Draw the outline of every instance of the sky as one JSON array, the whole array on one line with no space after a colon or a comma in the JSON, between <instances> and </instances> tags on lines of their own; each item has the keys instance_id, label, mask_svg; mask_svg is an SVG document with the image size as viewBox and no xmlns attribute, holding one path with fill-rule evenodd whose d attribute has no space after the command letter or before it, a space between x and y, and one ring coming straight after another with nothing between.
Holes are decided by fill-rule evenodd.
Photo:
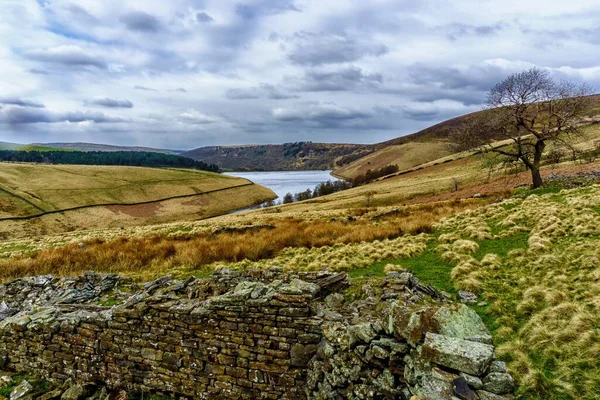
<instances>
[{"instance_id":1,"label":"sky","mask_svg":"<svg viewBox=\"0 0 600 400\"><path fill-rule=\"evenodd\" d=\"M280 143L302 141L358 143L373 143L408 134L455 116L482 109L489 88L509 74L536 66L548 70L554 78L588 83L600 92L600 0L362 0L0 0L0 141L24 143L39 142L86 142L182 149L213 145Z\"/></svg>"}]
</instances>

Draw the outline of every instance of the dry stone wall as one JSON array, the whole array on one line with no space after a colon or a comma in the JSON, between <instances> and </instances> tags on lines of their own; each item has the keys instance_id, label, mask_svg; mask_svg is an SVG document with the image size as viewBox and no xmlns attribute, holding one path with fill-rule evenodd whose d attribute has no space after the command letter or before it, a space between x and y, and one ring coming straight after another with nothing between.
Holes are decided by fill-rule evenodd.
<instances>
[{"instance_id":1,"label":"dry stone wall","mask_svg":"<svg viewBox=\"0 0 600 400\"><path fill-rule=\"evenodd\" d=\"M224 270L206 279L171 280L167 276L142 287L113 275L87 274L79 278L59 279L50 276L24 279L0 286L0 367L38 376L59 383L69 380L110 389L201 399L503 399L512 397L513 384L502 363L495 361L491 338L478 316L466 306L452 303L434 288L423 285L407 271L392 274L378 287L363 287L364 298L348 303L338 291L347 284L346 275L326 273L287 274L279 270L238 272ZM109 298L120 303L112 307L100 306Z\"/></svg>"}]
</instances>

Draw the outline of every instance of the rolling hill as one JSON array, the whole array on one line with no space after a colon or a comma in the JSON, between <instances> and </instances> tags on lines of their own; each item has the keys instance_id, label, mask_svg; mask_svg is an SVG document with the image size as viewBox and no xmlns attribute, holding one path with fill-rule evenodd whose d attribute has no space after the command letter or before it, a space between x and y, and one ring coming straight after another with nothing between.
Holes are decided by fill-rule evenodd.
<instances>
[{"instance_id":1,"label":"rolling hill","mask_svg":"<svg viewBox=\"0 0 600 400\"><path fill-rule=\"evenodd\" d=\"M370 145L313 143L309 142L297 142L278 145L213 146L209 147L203 147L182 153L180 155L209 163L218 165L225 170L244 171L274 171L297 170L321 170L332 169L344 162L344 158L364 155L370 151Z\"/></svg>"},{"instance_id":2,"label":"rolling hill","mask_svg":"<svg viewBox=\"0 0 600 400\"><path fill-rule=\"evenodd\" d=\"M453 128L474 117L486 112L484 110L452 118L424 129L418 132L373 145L370 153L334 170L333 174L344 179L352 179L363 174L370 169L378 169L390 165L397 165L401 171L417 167L437 160L446 161L453 152L449 146L449 137ZM585 123L597 122L600 114L600 95L594 95L593 98L596 104L590 111L588 116L590 120Z\"/></svg>"},{"instance_id":3,"label":"rolling hill","mask_svg":"<svg viewBox=\"0 0 600 400\"><path fill-rule=\"evenodd\" d=\"M132 146L122 146L101 144L77 142L78 143L37 143L32 145L55 148L56 149L64 149L80 151L104 151L109 152L124 151L153 152L169 154L179 154L183 151L166 149L160 149L148 147Z\"/></svg>"},{"instance_id":4,"label":"rolling hill","mask_svg":"<svg viewBox=\"0 0 600 400\"><path fill-rule=\"evenodd\" d=\"M275 198L275 194L270 190L244 179L199 170L111 166L55 165L0 163L0 235L17 235L22 231L33 233L50 229L56 232L69 230L138 225L149 223L199 219L226 213L233 210L244 208Z\"/></svg>"}]
</instances>

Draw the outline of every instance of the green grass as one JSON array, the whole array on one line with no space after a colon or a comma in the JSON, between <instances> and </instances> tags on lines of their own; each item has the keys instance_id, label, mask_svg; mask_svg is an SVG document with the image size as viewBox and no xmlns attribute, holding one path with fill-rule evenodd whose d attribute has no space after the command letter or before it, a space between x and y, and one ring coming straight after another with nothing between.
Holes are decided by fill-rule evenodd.
<instances>
[{"instance_id":1,"label":"green grass","mask_svg":"<svg viewBox=\"0 0 600 400\"><path fill-rule=\"evenodd\" d=\"M454 266L442 260L439 253L434 250L438 242L431 241L424 252L414 257L393 262L409 270L424 283L432 285L441 290L451 293L457 293L453 285L450 276L450 272Z\"/></svg>"},{"instance_id":2,"label":"green grass","mask_svg":"<svg viewBox=\"0 0 600 400\"><path fill-rule=\"evenodd\" d=\"M496 239L481 241L479 243L479 249L474 253L474 258L480 260L487 254L496 254L502 257L504 257L512 250L520 248L526 248L529 236L529 232L520 232L514 235Z\"/></svg>"}]
</instances>

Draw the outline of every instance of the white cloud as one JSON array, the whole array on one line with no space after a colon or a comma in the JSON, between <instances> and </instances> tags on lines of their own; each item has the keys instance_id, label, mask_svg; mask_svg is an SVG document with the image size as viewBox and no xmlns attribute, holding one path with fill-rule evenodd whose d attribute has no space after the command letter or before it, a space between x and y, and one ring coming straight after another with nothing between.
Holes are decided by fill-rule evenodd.
<instances>
[{"instance_id":1,"label":"white cloud","mask_svg":"<svg viewBox=\"0 0 600 400\"><path fill-rule=\"evenodd\" d=\"M202 145L307 140L320 141L375 142L410 133L455 115L480 109L489 86L510 73L534 66L548 69L556 78L587 81L600 90L600 30L597 25L600 12L589 0L562 2L507 0L488 0L482 8L480 0L466 0L446 6L434 1L378 0L363 2L308 0L102 0L0 1L0 92L3 98L0 140L41 141L73 140L183 148ZM95 112L101 107L107 114Z\"/></svg>"}]
</instances>

